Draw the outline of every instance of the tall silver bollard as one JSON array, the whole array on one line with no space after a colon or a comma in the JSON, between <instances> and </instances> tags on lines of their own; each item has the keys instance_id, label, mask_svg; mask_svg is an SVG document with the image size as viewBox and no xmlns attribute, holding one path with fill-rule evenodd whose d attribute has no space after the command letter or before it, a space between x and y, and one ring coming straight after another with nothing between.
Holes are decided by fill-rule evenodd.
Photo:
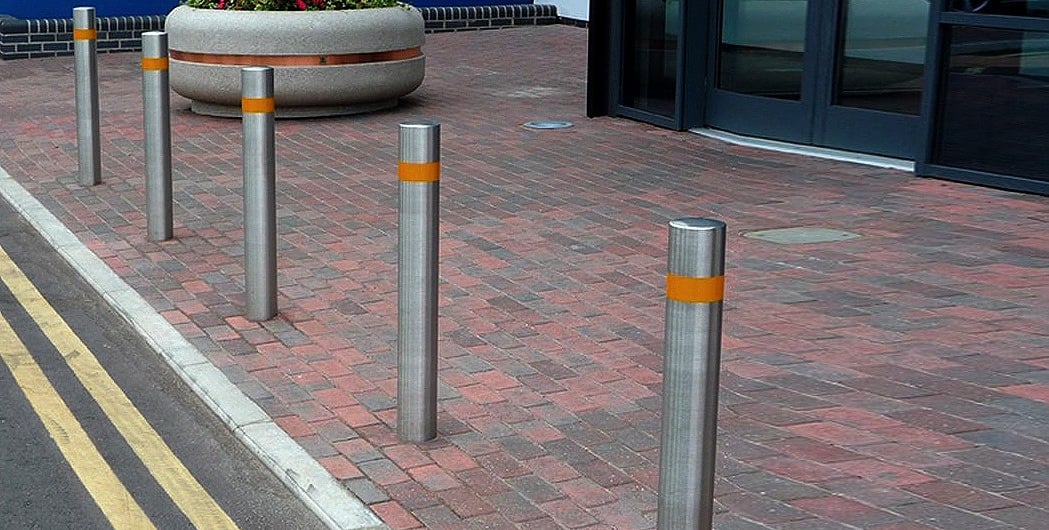
<instances>
[{"instance_id":1,"label":"tall silver bollard","mask_svg":"<svg viewBox=\"0 0 1049 530\"><path fill-rule=\"evenodd\" d=\"M74 7L73 12L74 31L73 29L74 44L75 98L77 125L78 166L79 182L84 185L98 185L101 181L99 102L97 62L97 37L95 7Z\"/></svg>"},{"instance_id":2,"label":"tall silver bollard","mask_svg":"<svg viewBox=\"0 0 1049 530\"><path fill-rule=\"evenodd\" d=\"M398 433L403 440L417 442L433 439L437 433L437 323L438 319L437 304L439 235L440 124L430 121L416 121L399 124L399 188L398 327Z\"/></svg>"},{"instance_id":3,"label":"tall silver bollard","mask_svg":"<svg viewBox=\"0 0 1049 530\"><path fill-rule=\"evenodd\" d=\"M142 36L142 62L146 173L147 217L147 236L150 241L163 241L172 238L172 192L171 151L168 40L166 32L144 32Z\"/></svg>"},{"instance_id":4,"label":"tall silver bollard","mask_svg":"<svg viewBox=\"0 0 1049 530\"><path fill-rule=\"evenodd\" d=\"M269 67L246 67L241 70L242 92L243 162L246 291L247 303L247 319L254 321L265 321L275 316L277 311L275 163L275 105L273 95L274 82L273 69Z\"/></svg>"},{"instance_id":5,"label":"tall silver bollard","mask_svg":"<svg viewBox=\"0 0 1049 530\"><path fill-rule=\"evenodd\" d=\"M722 319L722 301L724 297L724 265L726 225L721 221L699 218L683 218L669 223L669 257L668 261L659 493L657 524L659 530L709 530L712 524L714 476Z\"/></svg>"}]
</instances>

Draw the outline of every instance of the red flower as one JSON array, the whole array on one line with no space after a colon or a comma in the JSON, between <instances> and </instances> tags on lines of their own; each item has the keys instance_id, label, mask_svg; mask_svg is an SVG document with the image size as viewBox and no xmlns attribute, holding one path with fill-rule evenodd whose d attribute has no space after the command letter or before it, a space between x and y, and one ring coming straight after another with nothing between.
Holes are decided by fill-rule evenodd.
<instances>
[{"instance_id":1,"label":"red flower","mask_svg":"<svg viewBox=\"0 0 1049 530\"><path fill-rule=\"evenodd\" d=\"M219 9L224 9L225 7L226 0L219 0L217 7Z\"/></svg>"},{"instance_id":2,"label":"red flower","mask_svg":"<svg viewBox=\"0 0 1049 530\"><path fill-rule=\"evenodd\" d=\"M296 0L296 6L301 10L306 10L307 6L303 0Z\"/></svg>"}]
</instances>

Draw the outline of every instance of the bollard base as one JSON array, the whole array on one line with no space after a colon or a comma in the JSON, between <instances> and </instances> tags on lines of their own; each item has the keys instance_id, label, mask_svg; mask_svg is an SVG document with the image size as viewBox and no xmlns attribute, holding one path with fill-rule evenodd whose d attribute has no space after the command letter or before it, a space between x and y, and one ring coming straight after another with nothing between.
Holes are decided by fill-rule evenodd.
<instances>
[{"instance_id":1,"label":"bollard base","mask_svg":"<svg viewBox=\"0 0 1049 530\"><path fill-rule=\"evenodd\" d=\"M278 103L275 113L275 118L280 119L309 118L333 116L343 116L370 112L392 108L398 104L398 99L390 99L376 102L339 106L280 107ZM222 105L192 100L190 110L196 114L209 116L231 118L240 118L242 114L241 107L237 105Z\"/></svg>"}]
</instances>

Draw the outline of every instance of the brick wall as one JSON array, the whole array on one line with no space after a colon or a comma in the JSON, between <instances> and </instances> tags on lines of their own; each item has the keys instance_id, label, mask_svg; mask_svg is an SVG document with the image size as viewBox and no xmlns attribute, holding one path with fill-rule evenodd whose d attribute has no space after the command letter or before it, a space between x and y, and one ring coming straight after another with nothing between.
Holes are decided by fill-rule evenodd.
<instances>
[{"instance_id":1,"label":"brick wall","mask_svg":"<svg viewBox=\"0 0 1049 530\"><path fill-rule=\"evenodd\" d=\"M463 7L425 7L419 8L426 22L426 31L430 33L456 31L506 28L560 23L555 6L527 4L523 5L510 5ZM73 54L72 19L46 19L26 20L0 15L0 59L6 60L36 57L49 57ZM99 17L97 49L100 53L141 50L141 34L146 31L163 30L164 16L129 16L125 17Z\"/></svg>"}]
</instances>

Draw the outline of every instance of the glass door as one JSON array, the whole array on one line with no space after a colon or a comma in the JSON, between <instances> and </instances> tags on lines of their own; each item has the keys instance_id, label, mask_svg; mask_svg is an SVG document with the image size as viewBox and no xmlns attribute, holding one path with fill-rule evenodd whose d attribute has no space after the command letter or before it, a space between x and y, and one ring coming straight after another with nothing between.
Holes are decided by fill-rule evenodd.
<instances>
[{"instance_id":1,"label":"glass door","mask_svg":"<svg viewBox=\"0 0 1049 530\"><path fill-rule=\"evenodd\" d=\"M920 154L923 131L919 120L925 64L929 9L929 0L839 0L828 11L829 22L839 21L837 35L828 43L833 61L827 92L829 96L819 108L814 144L913 159Z\"/></svg>"},{"instance_id":2,"label":"glass door","mask_svg":"<svg viewBox=\"0 0 1049 530\"><path fill-rule=\"evenodd\" d=\"M920 114L929 0L720 0L714 64L710 73L715 85L707 99L707 124L743 134L795 142L912 158L917 155L921 144Z\"/></svg>"},{"instance_id":3,"label":"glass door","mask_svg":"<svg viewBox=\"0 0 1049 530\"><path fill-rule=\"evenodd\" d=\"M716 56L708 77L714 80L708 96L706 113L708 125L744 134L802 143L811 143L816 59L812 43L818 40L818 24L808 24L816 0L721 0L714 48Z\"/></svg>"},{"instance_id":4,"label":"glass door","mask_svg":"<svg viewBox=\"0 0 1049 530\"><path fill-rule=\"evenodd\" d=\"M622 18L617 22L622 31L621 48L618 54L621 58L618 93L613 95L613 101L617 102L616 114L627 116L675 128L680 120L680 88L681 22L682 4L680 0L622 0L620 8L615 11Z\"/></svg>"}]
</instances>

